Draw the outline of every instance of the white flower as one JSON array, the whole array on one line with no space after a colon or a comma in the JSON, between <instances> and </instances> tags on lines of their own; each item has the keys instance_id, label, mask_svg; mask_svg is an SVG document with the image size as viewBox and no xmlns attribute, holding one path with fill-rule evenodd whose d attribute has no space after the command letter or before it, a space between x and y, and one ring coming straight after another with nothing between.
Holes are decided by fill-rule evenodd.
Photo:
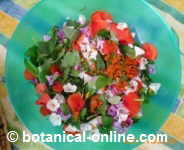
<instances>
[{"instance_id":1,"label":"white flower","mask_svg":"<svg viewBox=\"0 0 184 150\"><path fill-rule=\"evenodd\" d=\"M152 83L149 85L149 89L150 89L155 93L157 93L161 86L161 84L159 83Z\"/></svg>"},{"instance_id":2,"label":"white flower","mask_svg":"<svg viewBox=\"0 0 184 150\"><path fill-rule=\"evenodd\" d=\"M94 60L96 60L96 58L98 54L99 53L95 50L94 50L90 53L89 58L89 59Z\"/></svg>"},{"instance_id":3,"label":"white flower","mask_svg":"<svg viewBox=\"0 0 184 150\"><path fill-rule=\"evenodd\" d=\"M90 82L93 78L93 77L84 72L81 72L79 75L80 78L84 80L85 84L86 83Z\"/></svg>"},{"instance_id":4,"label":"white flower","mask_svg":"<svg viewBox=\"0 0 184 150\"><path fill-rule=\"evenodd\" d=\"M64 90L64 92L68 93L72 93L76 91L77 90L77 86L75 85L70 84L72 83L68 83L63 86Z\"/></svg>"},{"instance_id":5,"label":"white flower","mask_svg":"<svg viewBox=\"0 0 184 150\"><path fill-rule=\"evenodd\" d=\"M101 123L102 125L102 118L103 117L99 116L95 118L88 122L94 127L96 127L100 125Z\"/></svg>"},{"instance_id":6,"label":"white flower","mask_svg":"<svg viewBox=\"0 0 184 150\"><path fill-rule=\"evenodd\" d=\"M111 90L106 90L105 93L106 97L109 98L114 96L114 95Z\"/></svg>"},{"instance_id":7,"label":"white flower","mask_svg":"<svg viewBox=\"0 0 184 150\"><path fill-rule=\"evenodd\" d=\"M46 106L48 109L54 112L54 111L58 111L57 110L60 106L60 105L56 99L53 99L49 101L48 102Z\"/></svg>"},{"instance_id":8,"label":"white flower","mask_svg":"<svg viewBox=\"0 0 184 150\"><path fill-rule=\"evenodd\" d=\"M53 100L57 100L59 104L65 103L65 99L63 95L59 94L55 94L57 95L53 98Z\"/></svg>"},{"instance_id":9,"label":"white flower","mask_svg":"<svg viewBox=\"0 0 184 150\"><path fill-rule=\"evenodd\" d=\"M86 23L86 17L83 15L79 15L78 22L83 25Z\"/></svg>"},{"instance_id":10,"label":"white flower","mask_svg":"<svg viewBox=\"0 0 184 150\"><path fill-rule=\"evenodd\" d=\"M117 25L117 29L122 30L126 29L124 28L128 28L128 27L127 23L118 23Z\"/></svg>"},{"instance_id":11,"label":"white flower","mask_svg":"<svg viewBox=\"0 0 184 150\"><path fill-rule=\"evenodd\" d=\"M130 81L130 85L126 87L125 92L124 90L125 95L127 95L132 92L135 92L136 91L138 87L138 83L136 78L135 78Z\"/></svg>"},{"instance_id":12,"label":"white flower","mask_svg":"<svg viewBox=\"0 0 184 150\"><path fill-rule=\"evenodd\" d=\"M61 116L56 114L57 113L52 113L49 117L49 119L53 125L54 126L60 126L61 124L61 120L62 122Z\"/></svg>"},{"instance_id":13,"label":"white flower","mask_svg":"<svg viewBox=\"0 0 184 150\"><path fill-rule=\"evenodd\" d=\"M136 35L133 31L131 34L134 39Z\"/></svg>"},{"instance_id":14,"label":"white flower","mask_svg":"<svg viewBox=\"0 0 184 150\"><path fill-rule=\"evenodd\" d=\"M119 96L112 96L114 97L110 97L108 100L109 103L114 104L119 104L121 100L121 97Z\"/></svg>"},{"instance_id":15,"label":"white flower","mask_svg":"<svg viewBox=\"0 0 184 150\"><path fill-rule=\"evenodd\" d=\"M148 60L147 59L143 57L144 58L141 58L139 66L140 71L141 70L145 70L146 68L147 63L148 65Z\"/></svg>"},{"instance_id":16,"label":"white flower","mask_svg":"<svg viewBox=\"0 0 184 150\"><path fill-rule=\"evenodd\" d=\"M121 123L122 121L126 121L128 118L128 114L124 113L120 113L118 117L118 122Z\"/></svg>"},{"instance_id":17,"label":"white flower","mask_svg":"<svg viewBox=\"0 0 184 150\"><path fill-rule=\"evenodd\" d=\"M131 48L134 48L134 45L133 44L129 44L127 45Z\"/></svg>"},{"instance_id":18,"label":"white flower","mask_svg":"<svg viewBox=\"0 0 184 150\"><path fill-rule=\"evenodd\" d=\"M137 56L135 57L140 56L145 54L145 51L141 48L137 46L134 47L135 51L135 56Z\"/></svg>"},{"instance_id":19,"label":"white flower","mask_svg":"<svg viewBox=\"0 0 184 150\"><path fill-rule=\"evenodd\" d=\"M91 131L92 129L92 125L88 123L84 123L80 125L80 130L83 131Z\"/></svg>"},{"instance_id":20,"label":"white flower","mask_svg":"<svg viewBox=\"0 0 184 150\"><path fill-rule=\"evenodd\" d=\"M69 124L64 130L70 132L79 132L81 131L76 128L76 127Z\"/></svg>"}]
</instances>

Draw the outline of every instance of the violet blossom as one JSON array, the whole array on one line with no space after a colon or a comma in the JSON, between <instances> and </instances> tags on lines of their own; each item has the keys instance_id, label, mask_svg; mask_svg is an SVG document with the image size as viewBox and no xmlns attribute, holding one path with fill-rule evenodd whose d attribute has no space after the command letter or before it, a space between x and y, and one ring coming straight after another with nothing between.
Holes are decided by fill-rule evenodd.
<instances>
[{"instance_id":1,"label":"violet blossom","mask_svg":"<svg viewBox=\"0 0 184 150\"><path fill-rule=\"evenodd\" d=\"M60 29L57 33L58 38L61 40L62 43L65 38L65 34L64 31Z\"/></svg>"},{"instance_id":2,"label":"violet blossom","mask_svg":"<svg viewBox=\"0 0 184 150\"><path fill-rule=\"evenodd\" d=\"M148 70L149 74L156 74L156 70L155 65L149 64L148 66Z\"/></svg>"},{"instance_id":3,"label":"violet blossom","mask_svg":"<svg viewBox=\"0 0 184 150\"><path fill-rule=\"evenodd\" d=\"M56 112L56 114L60 115L62 120L66 121L67 120L70 118L71 118L72 115L70 114L65 115L61 109L59 107Z\"/></svg>"},{"instance_id":4,"label":"violet blossom","mask_svg":"<svg viewBox=\"0 0 184 150\"><path fill-rule=\"evenodd\" d=\"M44 41L46 42L50 40L52 38L48 35L44 35L43 38Z\"/></svg>"}]
</instances>

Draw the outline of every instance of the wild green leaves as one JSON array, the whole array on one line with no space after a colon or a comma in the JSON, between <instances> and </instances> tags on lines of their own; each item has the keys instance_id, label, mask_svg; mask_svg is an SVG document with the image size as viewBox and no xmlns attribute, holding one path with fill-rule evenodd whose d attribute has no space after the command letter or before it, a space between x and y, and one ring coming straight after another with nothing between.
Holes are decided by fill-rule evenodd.
<instances>
[{"instance_id":1,"label":"wild green leaves","mask_svg":"<svg viewBox=\"0 0 184 150\"><path fill-rule=\"evenodd\" d=\"M125 55L129 56L131 58L135 58L136 57L134 48L131 48L131 47L120 44L119 48L120 47L121 54L122 53Z\"/></svg>"},{"instance_id":2,"label":"wild green leaves","mask_svg":"<svg viewBox=\"0 0 184 150\"><path fill-rule=\"evenodd\" d=\"M101 70L105 69L106 65L105 66L105 62L100 54L98 54L96 60L96 66L98 71L103 71Z\"/></svg>"},{"instance_id":3,"label":"wild green leaves","mask_svg":"<svg viewBox=\"0 0 184 150\"><path fill-rule=\"evenodd\" d=\"M99 89L106 87L106 86L112 82L112 79L102 75L98 76L98 79L96 81L96 88Z\"/></svg>"},{"instance_id":4,"label":"wild green leaves","mask_svg":"<svg viewBox=\"0 0 184 150\"><path fill-rule=\"evenodd\" d=\"M62 61L62 66L65 67L71 67L76 65L80 63L80 57L78 52L77 51L73 51L71 52L67 52Z\"/></svg>"}]
</instances>

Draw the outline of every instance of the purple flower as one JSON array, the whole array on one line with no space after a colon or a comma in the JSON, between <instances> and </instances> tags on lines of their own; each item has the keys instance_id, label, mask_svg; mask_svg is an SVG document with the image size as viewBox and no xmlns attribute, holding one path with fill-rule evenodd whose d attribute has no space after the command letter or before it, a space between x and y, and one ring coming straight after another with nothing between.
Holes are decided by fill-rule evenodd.
<instances>
[{"instance_id":1,"label":"purple flower","mask_svg":"<svg viewBox=\"0 0 184 150\"><path fill-rule=\"evenodd\" d=\"M74 70L79 71L81 70L81 66L79 65L75 65L74 68Z\"/></svg>"},{"instance_id":2,"label":"purple flower","mask_svg":"<svg viewBox=\"0 0 184 150\"><path fill-rule=\"evenodd\" d=\"M108 115L113 116L111 117L116 117L117 113L117 107L116 109L115 105L111 105L108 109Z\"/></svg>"},{"instance_id":3,"label":"purple flower","mask_svg":"<svg viewBox=\"0 0 184 150\"><path fill-rule=\"evenodd\" d=\"M37 81L39 80L36 79L32 80L33 85L34 84L37 84L39 82Z\"/></svg>"},{"instance_id":4,"label":"purple flower","mask_svg":"<svg viewBox=\"0 0 184 150\"><path fill-rule=\"evenodd\" d=\"M71 118L71 114L69 114L65 115L59 107L58 110L57 109L56 114L60 115L62 120L66 121L67 120L70 118Z\"/></svg>"},{"instance_id":5,"label":"purple flower","mask_svg":"<svg viewBox=\"0 0 184 150\"><path fill-rule=\"evenodd\" d=\"M90 35L89 28L87 27L82 28L80 29L81 33L85 34L88 38Z\"/></svg>"},{"instance_id":6,"label":"purple flower","mask_svg":"<svg viewBox=\"0 0 184 150\"><path fill-rule=\"evenodd\" d=\"M148 72L151 74L155 74L156 72L155 65L149 64L148 67Z\"/></svg>"},{"instance_id":7,"label":"purple flower","mask_svg":"<svg viewBox=\"0 0 184 150\"><path fill-rule=\"evenodd\" d=\"M118 121L114 121L116 122L113 122L113 127L117 132L117 133L121 134L126 132L127 130L127 128L123 127L122 127L121 123L118 122Z\"/></svg>"},{"instance_id":8,"label":"purple flower","mask_svg":"<svg viewBox=\"0 0 184 150\"><path fill-rule=\"evenodd\" d=\"M43 39L45 42L50 40L52 38L48 35L44 35L43 38Z\"/></svg>"},{"instance_id":9,"label":"purple flower","mask_svg":"<svg viewBox=\"0 0 184 150\"><path fill-rule=\"evenodd\" d=\"M46 76L46 78L49 84L49 86L52 86L54 83L54 76L52 75L48 76Z\"/></svg>"},{"instance_id":10,"label":"purple flower","mask_svg":"<svg viewBox=\"0 0 184 150\"><path fill-rule=\"evenodd\" d=\"M57 35L61 41L62 43L63 39L64 41L65 35L64 31L60 29L57 33Z\"/></svg>"}]
</instances>

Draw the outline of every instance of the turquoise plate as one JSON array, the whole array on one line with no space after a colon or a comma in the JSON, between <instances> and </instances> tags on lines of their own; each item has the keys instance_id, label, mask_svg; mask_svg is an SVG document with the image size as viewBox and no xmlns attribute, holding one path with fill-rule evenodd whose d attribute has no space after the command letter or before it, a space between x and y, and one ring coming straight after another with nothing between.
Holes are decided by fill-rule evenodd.
<instances>
[{"instance_id":1,"label":"turquoise plate","mask_svg":"<svg viewBox=\"0 0 184 150\"><path fill-rule=\"evenodd\" d=\"M66 17L76 19L80 13L88 16L93 12L97 10L105 10L112 13L116 21L125 21L129 24L133 31L137 33L137 38L143 42L151 42L157 46L159 53L158 59L156 63L157 74L152 77L156 82L160 82L162 86L157 96L151 98L151 100L149 104L144 105L143 109L144 115L140 122L133 126L128 132L137 135L144 133L148 134L151 133L156 133L164 123L168 116L172 111L177 101L177 97L180 89L181 71L180 56L177 38L170 27L169 27L155 10L143 0L75 0L43 0L26 15L18 26L13 36L8 45L8 53L6 65L6 75L7 85L9 92L10 100L17 114L27 128L33 133L39 133L43 132L52 134L57 133L61 133L61 129L58 127L53 127L47 118L41 116L39 112L39 108L34 104L36 99L38 98L33 86L25 80L23 76L24 66L24 52L32 45L42 38L42 36L48 32L53 25L62 24ZM114 149L118 150L122 149L129 150L141 143L130 144L118 143L96 143L89 142L85 143L47 143L56 150L71 150L75 149L86 150L102 150L104 149L109 150Z\"/></svg>"}]
</instances>

